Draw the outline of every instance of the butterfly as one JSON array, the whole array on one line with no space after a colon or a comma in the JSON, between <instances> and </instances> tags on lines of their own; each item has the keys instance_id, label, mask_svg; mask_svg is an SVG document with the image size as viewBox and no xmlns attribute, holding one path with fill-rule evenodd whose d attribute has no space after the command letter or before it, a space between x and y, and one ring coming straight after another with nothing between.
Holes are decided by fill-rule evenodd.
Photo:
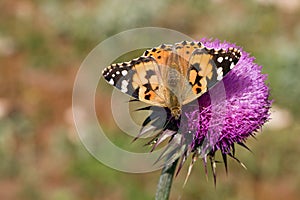
<instances>
[{"instance_id":1,"label":"butterfly","mask_svg":"<svg viewBox=\"0 0 300 200\"><path fill-rule=\"evenodd\" d=\"M189 103L198 98L210 89L222 79L238 62L241 56L241 52L236 48L230 47L226 49L215 49L206 47L200 42L193 42L183 41L174 45L168 44L162 44L159 46L145 51L142 56L127 62L113 64L104 69L102 73L107 82L117 88L122 92L127 94L136 99L155 106L165 107L169 109L172 116L176 119L180 119L182 106Z\"/></svg>"}]
</instances>

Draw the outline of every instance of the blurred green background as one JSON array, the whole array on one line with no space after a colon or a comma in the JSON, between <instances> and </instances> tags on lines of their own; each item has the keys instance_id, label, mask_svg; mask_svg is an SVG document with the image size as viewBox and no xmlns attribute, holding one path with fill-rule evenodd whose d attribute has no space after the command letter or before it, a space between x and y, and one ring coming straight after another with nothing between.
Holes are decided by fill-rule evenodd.
<instances>
[{"instance_id":1,"label":"blurred green background","mask_svg":"<svg viewBox=\"0 0 300 200\"><path fill-rule=\"evenodd\" d=\"M300 198L300 136L299 114L300 82L300 2L296 0L256 0L250 1L242 0L186 0L144 1L134 0L70 1L22 0L16 1L0 0L0 175L0 199L11 200L24 199L69 200L114 199L118 200L145 199L153 199L160 171L144 174L127 174L108 168L93 158L84 148L80 142L73 125L71 104L73 83L81 62L98 43L111 36L127 29L148 26L155 26L173 29L197 39L204 37L230 41L239 45L256 57L256 62L263 66L263 72L269 74L268 82L271 88L271 98L275 100L272 113L272 120L258 133L257 140L250 138L247 142L253 153L237 148L237 156L249 169L245 170L233 160L229 160L229 173L227 177L223 165L218 167L217 187L215 190L211 176L206 180L201 161L197 162L185 189L181 189L187 170L186 165L174 181L171 199L278 199L295 200ZM122 146L131 145L131 139L120 140L123 134L113 127L113 123L109 119L105 123L110 129L109 137ZM100 113L110 115L109 106L97 105Z\"/></svg>"}]
</instances>

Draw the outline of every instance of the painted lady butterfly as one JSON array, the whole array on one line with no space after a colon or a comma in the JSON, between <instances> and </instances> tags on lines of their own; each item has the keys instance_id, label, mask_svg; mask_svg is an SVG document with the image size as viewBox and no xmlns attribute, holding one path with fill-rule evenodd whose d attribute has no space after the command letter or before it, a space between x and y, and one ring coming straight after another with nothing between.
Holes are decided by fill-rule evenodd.
<instances>
[{"instance_id":1,"label":"painted lady butterfly","mask_svg":"<svg viewBox=\"0 0 300 200\"><path fill-rule=\"evenodd\" d=\"M129 62L113 64L102 71L103 75L107 82L119 89L123 92L143 102L157 106L166 107L170 109L172 116L177 120L181 114L181 107L186 104L198 98L222 79L237 63L241 56L241 52L237 48L219 49L213 49L205 47L201 42L190 42L184 41L175 45L163 44L158 47L146 50L142 56Z\"/></svg>"}]
</instances>

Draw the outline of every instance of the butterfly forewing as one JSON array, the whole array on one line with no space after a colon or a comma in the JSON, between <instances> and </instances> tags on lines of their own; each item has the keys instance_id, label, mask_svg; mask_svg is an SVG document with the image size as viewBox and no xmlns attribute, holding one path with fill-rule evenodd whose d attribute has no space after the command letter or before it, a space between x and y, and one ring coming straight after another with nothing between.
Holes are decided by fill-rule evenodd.
<instances>
[{"instance_id":1,"label":"butterfly forewing","mask_svg":"<svg viewBox=\"0 0 300 200\"><path fill-rule=\"evenodd\" d=\"M236 49L227 49L229 50L219 49L221 50L210 49L203 47L204 48L199 48L194 51L191 56L189 62L189 68L187 74L187 79L191 87L187 87L185 91L185 96L186 94L185 100L182 104L186 104L194 100L213 87L217 83L222 80L225 75L235 66L241 56L239 51Z\"/></svg>"},{"instance_id":2,"label":"butterfly forewing","mask_svg":"<svg viewBox=\"0 0 300 200\"><path fill-rule=\"evenodd\" d=\"M103 75L108 83L114 86L123 92L137 99L153 105L165 107L164 97L162 94L160 85L162 84L162 79L160 75L159 66L155 60L151 57L144 57L142 56L129 62L114 64L103 70Z\"/></svg>"}]
</instances>

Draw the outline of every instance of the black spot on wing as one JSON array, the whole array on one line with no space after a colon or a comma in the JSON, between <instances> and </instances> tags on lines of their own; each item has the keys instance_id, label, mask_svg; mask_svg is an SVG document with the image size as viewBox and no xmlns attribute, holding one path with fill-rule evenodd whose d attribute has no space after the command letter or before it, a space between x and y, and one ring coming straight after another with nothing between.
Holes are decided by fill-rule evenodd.
<instances>
[{"instance_id":1,"label":"black spot on wing","mask_svg":"<svg viewBox=\"0 0 300 200\"><path fill-rule=\"evenodd\" d=\"M148 84L143 84L143 85L146 89L145 93L147 93L153 90L153 88L152 88L150 83L146 83Z\"/></svg>"},{"instance_id":2,"label":"black spot on wing","mask_svg":"<svg viewBox=\"0 0 300 200\"><path fill-rule=\"evenodd\" d=\"M150 100L151 95L150 94L147 94L147 96L146 94L144 98L147 100Z\"/></svg>"},{"instance_id":3,"label":"black spot on wing","mask_svg":"<svg viewBox=\"0 0 300 200\"><path fill-rule=\"evenodd\" d=\"M193 69L197 71L198 72L201 70L200 65L199 63L193 63L191 67L191 71Z\"/></svg>"},{"instance_id":4,"label":"black spot on wing","mask_svg":"<svg viewBox=\"0 0 300 200\"><path fill-rule=\"evenodd\" d=\"M149 52L147 49L144 53L144 56L148 56Z\"/></svg>"},{"instance_id":5,"label":"black spot on wing","mask_svg":"<svg viewBox=\"0 0 300 200\"><path fill-rule=\"evenodd\" d=\"M139 98L139 91L140 87L139 87L134 90L132 86L133 85L131 85L128 90L128 91L132 91L131 94L128 94L137 99Z\"/></svg>"},{"instance_id":6,"label":"black spot on wing","mask_svg":"<svg viewBox=\"0 0 300 200\"><path fill-rule=\"evenodd\" d=\"M147 69L145 78L149 80L151 77L152 76L156 74L154 70L148 70Z\"/></svg>"},{"instance_id":7,"label":"black spot on wing","mask_svg":"<svg viewBox=\"0 0 300 200\"><path fill-rule=\"evenodd\" d=\"M196 88L196 92L197 94L201 93L202 90L200 88Z\"/></svg>"}]
</instances>

